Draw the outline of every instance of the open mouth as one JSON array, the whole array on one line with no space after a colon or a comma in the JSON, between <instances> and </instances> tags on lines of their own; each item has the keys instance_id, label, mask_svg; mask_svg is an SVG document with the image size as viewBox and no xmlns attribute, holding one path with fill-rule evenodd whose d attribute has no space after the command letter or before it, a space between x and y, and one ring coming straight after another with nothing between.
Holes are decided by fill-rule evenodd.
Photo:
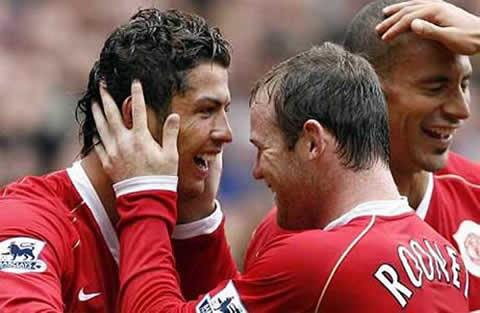
<instances>
[{"instance_id":1,"label":"open mouth","mask_svg":"<svg viewBox=\"0 0 480 313\"><path fill-rule=\"evenodd\" d=\"M430 128L428 129L424 128L423 130L426 134L435 139L443 140L447 140L451 139L456 132L456 128L438 127L433 127L435 128Z\"/></svg>"},{"instance_id":2,"label":"open mouth","mask_svg":"<svg viewBox=\"0 0 480 313\"><path fill-rule=\"evenodd\" d=\"M200 170L204 171L208 171L209 167L209 163L214 161L216 156L217 155L207 154L199 154L194 157L194 162Z\"/></svg>"}]
</instances>

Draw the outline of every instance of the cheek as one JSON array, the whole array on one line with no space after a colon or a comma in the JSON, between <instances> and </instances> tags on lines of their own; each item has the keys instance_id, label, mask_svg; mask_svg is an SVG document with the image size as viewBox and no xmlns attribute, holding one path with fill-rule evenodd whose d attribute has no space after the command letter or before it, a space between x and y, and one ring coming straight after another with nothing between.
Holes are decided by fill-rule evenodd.
<instances>
[{"instance_id":1,"label":"cheek","mask_svg":"<svg viewBox=\"0 0 480 313\"><path fill-rule=\"evenodd\" d=\"M264 172L267 174L265 175L271 176L273 171L274 173L275 171L275 162L273 162L272 157L273 157L269 152L265 151L262 154L260 159L259 160L259 164Z\"/></svg>"},{"instance_id":2,"label":"cheek","mask_svg":"<svg viewBox=\"0 0 480 313\"><path fill-rule=\"evenodd\" d=\"M409 133L415 132L420 126L423 121L424 120L435 111L428 104L428 102L418 99L419 97L412 96L412 101L395 103L395 104L389 107L389 119L390 127L392 134L395 134L405 136Z\"/></svg>"},{"instance_id":3,"label":"cheek","mask_svg":"<svg viewBox=\"0 0 480 313\"><path fill-rule=\"evenodd\" d=\"M188 150L191 144L190 143L192 139L192 134L195 132L192 132L191 124L187 121L181 124L177 141L177 145L180 156L181 155L186 151Z\"/></svg>"},{"instance_id":4,"label":"cheek","mask_svg":"<svg viewBox=\"0 0 480 313\"><path fill-rule=\"evenodd\" d=\"M187 121L181 125L178 140L178 147L179 153L193 149L197 149L203 145L208 141L210 130L208 123L204 122L201 119L196 121Z\"/></svg>"}]
</instances>

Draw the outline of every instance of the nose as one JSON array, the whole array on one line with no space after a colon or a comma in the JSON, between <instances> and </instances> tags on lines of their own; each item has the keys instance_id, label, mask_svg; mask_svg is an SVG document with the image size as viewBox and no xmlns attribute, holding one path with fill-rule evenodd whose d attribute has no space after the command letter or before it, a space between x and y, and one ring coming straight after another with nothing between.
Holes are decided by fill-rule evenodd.
<instances>
[{"instance_id":1,"label":"nose","mask_svg":"<svg viewBox=\"0 0 480 313\"><path fill-rule=\"evenodd\" d=\"M260 162L259 158L257 157L256 161L255 161L252 173L252 175L256 180L260 180L264 178L263 173L261 169Z\"/></svg>"},{"instance_id":2,"label":"nose","mask_svg":"<svg viewBox=\"0 0 480 313\"><path fill-rule=\"evenodd\" d=\"M211 134L212 138L217 141L224 143L230 143L232 140L232 130L230 126L228 117L224 111L220 116L215 119L215 126Z\"/></svg>"},{"instance_id":3,"label":"nose","mask_svg":"<svg viewBox=\"0 0 480 313\"><path fill-rule=\"evenodd\" d=\"M449 115L459 120L464 120L471 116L470 105L470 94L468 90L464 91L463 90L459 90L454 93L444 106L444 111Z\"/></svg>"}]
</instances>

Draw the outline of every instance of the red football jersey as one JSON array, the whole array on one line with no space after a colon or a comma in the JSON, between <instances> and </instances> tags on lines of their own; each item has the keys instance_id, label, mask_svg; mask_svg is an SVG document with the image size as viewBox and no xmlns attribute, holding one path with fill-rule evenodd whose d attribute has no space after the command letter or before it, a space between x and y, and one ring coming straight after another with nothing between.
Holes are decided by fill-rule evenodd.
<instances>
[{"instance_id":1,"label":"red football jersey","mask_svg":"<svg viewBox=\"0 0 480 313\"><path fill-rule=\"evenodd\" d=\"M105 210L89 180L79 163L75 163L72 168L41 177L26 177L1 189L0 194L0 312L42 312L103 313L116 312L119 286L118 273L119 241Z\"/></svg>"},{"instance_id":2,"label":"red football jersey","mask_svg":"<svg viewBox=\"0 0 480 313\"><path fill-rule=\"evenodd\" d=\"M471 310L480 310L480 164L476 164L451 152L446 167L432 175L425 196L417 210L417 214L454 245L460 252L464 262L470 273L470 288L469 301Z\"/></svg>"},{"instance_id":3,"label":"red football jersey","mask_svg":"<svg viewBox=\"0 0 480 313\"><path fill-rule=\"evenodd\" d=\"M368 202L356 207L321 230L277 234L256 253L249 269L242 275L223 282L210 292L194 301L185 302L181 294L173 256L170 235L173 231L176 218L176 177L164 177L155 184L142 182L142 178L121 182L115 186L120 217L119 228L121 247L120 276L121 283L120 304L122 313L152 312L229 312L233 313L252 312L322 312L467 312L468 275L462 260L455 249L442 237L419 219L409 207L406 200ZM192 262L197 261L193 252Z\"/></svg>"},{"instance_id":4,"label":"red football jersey","mask_svg":"<svg viewBox=\"0 0 480 313\"><path fill-rule=\"evenodd\" d=\"M187 300L192 300L214 288L219 282L237 276L238 272L225 236L224 223L225 220L218 202L217 203L217 208L212 215L202 220L186 224L177 225L172 236L172 242L176 263L176 267L180 277L182 293ZM194 259L192 262L192 255Z\"/></svg>"}]
</instances>

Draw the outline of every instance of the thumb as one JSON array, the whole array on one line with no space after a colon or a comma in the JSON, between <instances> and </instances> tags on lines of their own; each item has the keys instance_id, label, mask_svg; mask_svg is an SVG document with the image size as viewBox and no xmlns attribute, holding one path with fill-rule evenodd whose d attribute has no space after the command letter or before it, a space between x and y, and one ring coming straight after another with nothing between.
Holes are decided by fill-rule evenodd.
<instances>
[{"instance_id":1,"label":"thumb","mask_svg":"<svg viewBox=\"0 0 480 313\"><path fill-rule=\"evenodd\" d=\"M426 39L430 39L438 41L441 41L445 34L444 33L445 29L436 25L421 19L416 19L412 21L411 26L412 31L421 37Z\"/></svg>"},{"instance_id":2,"label":"thumb","mask_svg":"<svg viewBox=\"0 0 480 313\"><path fill-rule=\"evenodd\" d=\"M180 117L178 114L174 113L168 116L164 124L163 129L163 136L162 140L163 146L164 149L177 151L177 141L179 130L180 121Z\"/></svg>"}]
</instances>

